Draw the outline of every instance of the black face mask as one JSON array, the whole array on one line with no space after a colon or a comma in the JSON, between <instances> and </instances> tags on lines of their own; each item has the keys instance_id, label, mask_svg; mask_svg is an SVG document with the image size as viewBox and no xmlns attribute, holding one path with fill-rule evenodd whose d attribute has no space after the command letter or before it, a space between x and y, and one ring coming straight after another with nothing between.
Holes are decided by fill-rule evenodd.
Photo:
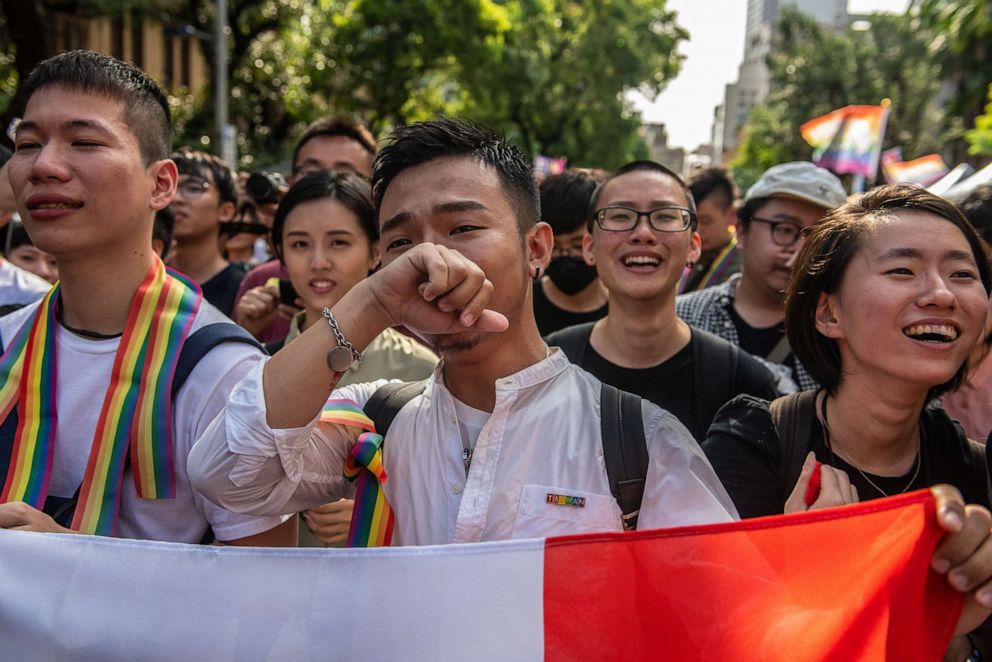
<instances>
[{"instance_id":1,"label":"black face mask","mask_svg":"<svg viewBox=\"0 0 992 662\"><path fill-rule=\"evenodd\" d=\"M597 271L595 267L586 264L582 258L573 256L564 256L552 260L547 269L546 274L561 292L569 296L579 293L592 283L597 277Z\"/></svg>"}]
</instances>

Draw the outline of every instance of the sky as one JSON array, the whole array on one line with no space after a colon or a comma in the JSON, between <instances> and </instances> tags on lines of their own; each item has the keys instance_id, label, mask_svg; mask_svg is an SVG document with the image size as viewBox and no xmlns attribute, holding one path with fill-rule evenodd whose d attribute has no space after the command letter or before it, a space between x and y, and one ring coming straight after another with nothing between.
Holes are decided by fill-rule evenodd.
<instances>
[{"instance_id":1,"label":"sky","mask_svg":"<svg viewBox=\"0 0 992 662\"><path fill-rule=\"evenodd\" d=\"M678 13L678 22L690 32L692 38L681 46L681 50L686 57L680 73L652 103L641 97L634 97L635 107L642 111L645 120L651 122L664 122L668 129L670 145L691 149L709 142L714 108L723 101L724 85L736 80L738 66L743 58L746 11L747 0L669 0L667 5ZM909 0L849 0L848 13L855 14L883 11L904 12Z\"/></svg>"}]
</instances>

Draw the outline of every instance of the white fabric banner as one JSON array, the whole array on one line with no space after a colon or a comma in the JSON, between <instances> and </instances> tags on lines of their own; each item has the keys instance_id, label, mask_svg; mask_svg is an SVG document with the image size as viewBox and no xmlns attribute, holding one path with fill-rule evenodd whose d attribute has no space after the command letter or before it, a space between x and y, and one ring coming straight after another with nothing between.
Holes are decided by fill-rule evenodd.
<instances>
[{"instance_id":1,"label":"white fabric banner","mask_svg":"<svg viewBox=\"0 0 992 662\"><path fill-rule=\"evenodd\" d=\"M6 661L221 660L540 660L543 656L543 580L544 544L543 540L366 550L225 548L68 535L38 534L0 530L0 659Z\"/></svg>"}]
</instances>

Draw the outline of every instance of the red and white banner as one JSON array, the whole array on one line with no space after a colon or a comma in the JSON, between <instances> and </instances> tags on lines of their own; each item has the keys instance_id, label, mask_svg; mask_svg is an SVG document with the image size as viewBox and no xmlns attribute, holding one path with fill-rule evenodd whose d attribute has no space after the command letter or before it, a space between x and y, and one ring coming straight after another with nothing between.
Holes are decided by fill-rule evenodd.
<instances>
[{"instance_id":1,"label":"red and white banner","mask_svg":"<svg viewBox=\"0 0 992 662\"><path fill-rule=\"evenodd\" d=\"M540 660L940 660L963 603L943 578L929 570L929 559L940 536L929 491L834 510L693 528L464 545L363 550L267 550L211 547L0 531L0 658L7 660Z\"/></svg>"}]
</instances>

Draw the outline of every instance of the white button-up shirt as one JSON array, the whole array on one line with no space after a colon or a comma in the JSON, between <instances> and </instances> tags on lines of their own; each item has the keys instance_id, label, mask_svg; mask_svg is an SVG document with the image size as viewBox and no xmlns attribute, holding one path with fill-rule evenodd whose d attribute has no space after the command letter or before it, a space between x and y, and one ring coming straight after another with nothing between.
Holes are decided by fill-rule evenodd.
<instances>
[{"instance_id":1,"label":"white button-up shirt","mask_svg":"<svg viewBox=\"0 0 992 662\"><path fill-rule=\"evenodd\" d=\"M384 443L385 493L396 515L393 544L414 545L470 542L622 530L619 507L611 492L602 449L599 380L569 362L563 353L556 350L550 357L495 383L496 404L476 443L468 476L463 461L463 448L453 398L444 385L440 366L422 394L412 400L396 415ZM258 365L235 389L225 412L210 425L191 452L187 468L195 486L214 502L237 512L273 514L302 510L354 492L352 486L342 475L343 462L359 431L353 428L325 424L279 430L267 427L261 369ZM730 499L692 436L671 414L644 400L641 408L650 461L637 528L644 529L728 521L738 517ZM331 397L351 399L363 407L383 381L338 388ZM552 495L581 497L585 500L548 499Z\"/></svg>"}]
</instances>

